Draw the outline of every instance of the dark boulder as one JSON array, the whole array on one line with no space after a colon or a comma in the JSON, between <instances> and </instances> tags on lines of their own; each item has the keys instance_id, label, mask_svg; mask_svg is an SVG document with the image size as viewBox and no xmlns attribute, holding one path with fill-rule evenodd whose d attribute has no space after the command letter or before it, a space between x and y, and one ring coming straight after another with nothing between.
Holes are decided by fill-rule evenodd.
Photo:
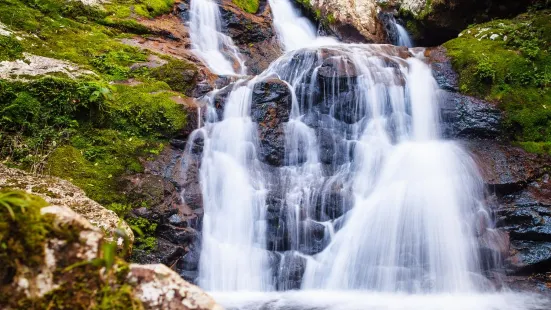
<instances>
[{"instance_id":1,"label":"dark boulder","mask_svg":"<svg viewBox=\"0 0 551 310\"><path fill-rule=\"evenodd\" d=\"M272 26L272 16L269 6L265 4L260 6L259 11L255 14L248 13L240 9L230 0L221 0L221 10L224 33L231 37L245 57L245 63L250 74L259 74L267 68L276 59L282 54L280 46Z\"/></svg>"},{"instance_id":2,"label":"dark boulder","mask_svg":"<svg viewBox=\"0 0 551 310\"><path fill-rule=\"evenodd\" d=\"M493 105L483 100L453 92L441 92L442 99L441 112L443 132L444 137L457 138L481 139L496 138L501 134L500 127L501 129L502 112Z\"/></svg>"},{"instance_id":3,"label":"dark boulder","mask_svg":"<svg viewBox=\"0 0 551 310\"><path fill-rule=\"evenodd\" d=\"M292 94L287 84L281 80L275 79L268 79L255 84L253 91L251 109L251 119L257 124L260 149L258 151L260 159L266 163L273 166L283 166L285 158L285 123L289 121L290 113L292 106Z\"/></svg>"}]
</instances>

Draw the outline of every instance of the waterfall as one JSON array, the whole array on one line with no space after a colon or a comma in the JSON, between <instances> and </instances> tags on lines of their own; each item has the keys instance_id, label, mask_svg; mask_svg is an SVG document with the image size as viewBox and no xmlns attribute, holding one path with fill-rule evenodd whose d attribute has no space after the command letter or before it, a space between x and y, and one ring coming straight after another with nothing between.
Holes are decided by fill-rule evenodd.
<instances>
[{"instance_id":1,"label":"waterfall","mask_svg":"<svg viewBox=\"0 0 551 310\"><path fill-rule=\"evenodd\" d=\"M286 0L268 0L273 13L273 22L282 46L285 51L289 51L311 46L316 45L326 45L336 43L336 41L330 38L326 37L321 38L317 36L317 31L313 24L306 18L300 14L299 10L292 5L290 1Z\"/></svg>"},{"instance_id":2,"label":"waterfall","mask_svg":"<svg viewBox=\"0 0 551 310\"><path fill-rule=\"evenodd\" d=\"M190 36L194 53L206 64L213 73L220 75L237 75L235 74L245 75L247 72L243 58L239 52L239 50L234 44L231 38L225 35L221 31L221 18L218 5L214 0L192 0L190 14Z\"/></svg>"},{"instance_id":3,"label":"waterfall","mask_svg":"<svg viewBox=\"0 0 551 310\"><path fill-rule=\"evenodd\" d=\"M204 198L203 241L202 258L200 262L200 285L209 290L225 291L230 290L256 290L265 291L270 289L268 259L267 254L263 249L265 231L257 221L262 218L265 211L266 191L261 168L256 157L257 138L255 134L255 128L250 116L251 89L247 86L236 85L226 103L222 120L209 119L205 129L208 133L204 141L202 166L200 176Z\"/></svg>"},{"instance_id":4,"label":"waterfall","mask_svg":"<svg viewBox=\"0 0 551 310\"><path fill-rule=\"evenodd\" d=\"M528 295L501 293L499 283L486 277L484 268L496 267L497 262L482 262L479 240L492 231L490 213L485 204L483 182L473 158L457 143L440 138L439 113L439 90L430 68L420 56L415 57L407 48L388 45L341 44L331 39L317 37L313 27L303 19L287 0L269 0L273 10L275 27L286 52L261 74L209 94L206 125L200 130L203 141L203 152L200 173L204 207L199 283L229 309L503 309L546 309L544 300Z\"/></svg>"},{"instance_id":5,"label":"waterfall","mask_svg":"<svg viewBox=\"0 0 551 310\"><path fill-rule=\"evenodd\" d=\"M398 36L398 40L397 45L402 46L408 47L409 48L413 47L413 43L406 29L401 25L397 23L395 23L397 30Z\"/></svg>"}]
</instances>

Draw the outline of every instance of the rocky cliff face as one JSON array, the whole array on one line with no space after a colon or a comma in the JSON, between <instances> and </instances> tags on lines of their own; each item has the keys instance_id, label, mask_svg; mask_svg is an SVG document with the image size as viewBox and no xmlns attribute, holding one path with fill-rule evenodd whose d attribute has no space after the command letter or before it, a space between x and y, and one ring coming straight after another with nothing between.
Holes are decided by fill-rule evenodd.
<instances>
[{"instance_id":1,"label":"rocky cliff face","mask_svg":"<svg viewBox=\"0 0 551 310\"><path fill-rule=\"evenodd\" d=\"M498 1L456 0L447 1L435 0L430 1L424 0L296 0L301 5L344 41L383 43L388 42L393 30L380 15L386 12L392 14L408 29L419 46L435 46L453 38L470 24L483 22L493 18L511 17L525 10L528 6L539 3L544 3L544 1Z\"/></svg>"}]
</instances>

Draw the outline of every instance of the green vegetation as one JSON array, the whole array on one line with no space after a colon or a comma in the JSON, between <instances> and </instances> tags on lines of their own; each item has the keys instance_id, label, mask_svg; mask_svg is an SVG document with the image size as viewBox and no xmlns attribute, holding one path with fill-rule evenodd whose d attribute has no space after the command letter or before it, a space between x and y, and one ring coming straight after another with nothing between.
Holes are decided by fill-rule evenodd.
<instances>
[{"instance_id":1,"label":"green vegetation","mask_svg":"<svg viewBox=\"0 0 551 310\"><path fill-rule=\"evenodd\" d=\"M253 14L257 12L259 8L259 0L232 0L232 2L245 11Z\"/></svg>"},{"instance_id":2,"label":"green vegetation","mask_svg":"<svg viewBox=\"0 0 551 310\"><path fill-rule=\"evenodd\" d=\"M152 53L122 43L121 39L149 33L148 29L137 21L141 18L149 18L172 11L173 0L112 0L102 8L86 6L78 1L52 0L0 0L0 21L15 33L11 36L0 36L0 60L15 60L23 57L23 52L72 62L81 68L93 72L74 80L60 73L37 77L18 76L28 81L0 81L0 159L9 165L35 172L48 173L70 180L85 191L89 197L107 206L130 203L121 190L121 182L124 175L144 171L140 160L159 153L169 139L179 135L186 122L185 109L173 99L194 87L198 72L192 63L160 55L169 62L163 66L152 69L143 66L139 69L130 69L133 64L145 62Z\"/></svg>"},{"instance_id":3,"label":"green vegetation","mask_svg":"<svg viewBox=\"0 0 551 310\"><path fill-rule=\"evenodd\" d=\"M301 6L309 13L311 18L312 18L320 23L325 27L329 27L331 25L336 23L336 19L332 12L328 12L325 16L319 9L313 9L312 4L311 5L310 0L296 0L297 3Z\"/></svg>"},{"instance_id":4,"label":"green vegetation","mask_svg":"<svg viewBox=\"0 0 551 310\"><path fill-rule=\"evenodd\" d=\"M136 236L134 244L134 249L142 250L147 252L155 249L157 245L157 238L154 236L156 235L157 223L153 223L148 220L144 218L138 217L130 217L126 219L126 220L129 225L132 229Z\"/></svg>"},{"instance_id":5,"label":"green vegetation","mask_svg":"<svg viewBox=\"0 0 551 310\"><path fill-rule=\"evenodd\" d=\"M141 172L143 169L138 159L158 153L164 138L176 135L186 122L186 116L181 106L170 99L174 94L165 82L148 82L136 86L103 84L96 82L81 82L60 78L46 77L29 83L0 81L0 109L2 116L0 120L0 155L16 166L40 172L48 172L54 175L71 180L80 187L93 199L105 204L116 202L124 202L126 198L120 192L119 179L123 174Z\"/></svg>"},{"instance_id":6,"label":"green vegetation","mask_svg":"<svg viewBox=\"0 0 551 310\"><path fill-rule=\"evenodd\" d=\"M19 264L23 262L31 268L37 267L42 263L44 254L43 247L48 232L47 223L41 218L40 209L46 205L45 201L35 196L27 195L21 192L0 191L0 279L8 279L14 276ZM0 291L0 296L5 296L1 290ZM2 297L0 297L0 304L2 304Z\"/></svg>"},{"instance_id":7,"label":"green vegetation","mask_svg":"<svg viewBox=\"0 0 551 310\"><path fill-rule=\"evenodd\" d=\"M13 36L4 36L0 35L0 61L5 61L7 60L12 61L21 58L22 56L23 49L20 42Z\"/></svg>"},{"instance_id":8,"label":"green vegetation","mask_svg":"<svg viewBox=\"0 0 551 310\"><path fill-rule=\"evenodd\" d=\"M551 10L542 10L521 15L511 20L497 20L487 23L473 26L462 32L459 37L444 44L452 60L452 64L459 74L460 89L463 93L484 98L497 103L505 111L505 127L508 138L519 143L529 151L541 153L548 152L551 139Z\"/></svg>"},{"instance_id":9,"label":"green vegetation","mask_svg":"<svg viewBox=\"0 0 551 310\"><path fill-rule=\"evenodd\" d=\"M24 192L14 191L0 191L0 255L0 304L13 309L96 309L100 310L115 309L143 309L139 300L135 299L132 286L124 282L129 269L127 264L116 256L116 243L103 243L101 253L97 259L90 261L80 261L74 253L57 260L57 269L53 272L54 283L61 284L58 288L37 299L27 297L21 292L15 292L12 285L16 274L24 272L27 277L36 277L40 271L40 266L45 265L44 246L48 239L55 239L65 241L64 248L60 251L69 253L75 250L70 246L78 240L78 231L73 227L65 227L61 225L54 225L51 216L41 216L40 209L47 205L42 199Z\"/></svg>"}]
</instances>

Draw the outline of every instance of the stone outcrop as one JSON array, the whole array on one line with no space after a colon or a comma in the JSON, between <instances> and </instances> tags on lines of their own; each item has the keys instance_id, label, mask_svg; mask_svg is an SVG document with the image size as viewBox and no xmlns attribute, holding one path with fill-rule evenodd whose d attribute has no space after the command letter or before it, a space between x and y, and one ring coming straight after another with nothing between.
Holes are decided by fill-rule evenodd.
<instances>
[{"instance_id":1,"label":"stone outcrop","mask_svg":"<svg viewBox=\"0 0 551 310\"><path fill-rule=\"evenodd\" d=\"M261 160L273 166L283 166L285 157L285 139L284 135L285 131L284 124L288 123L292 105L292 95L288 85L283 81L276 79L270 79L255 84L253 91L251 107L251 112L252 120L258 124L258 133L260 148L258 154Z\"/></svg>"},{"instance_id":2,"label":"stone outcrop","mask_svg":"<svg viewBox=\"0 0 551 310\"><path fill-rule=\"evenodd\" d=\"M487 203L490 207L498 230L494 240L493 250L502 259L498 263L507 275L505 281L511 288L551 293L548 284L551 280L551 276L548 272L551 265L551 187L548 170L551 165L551 158L546 155L531 154L519 147L512 146L504 139L501 126L502 114L495 104L459 93L458 78L452 67L444 47L426 49L424 53L433 71L434 76L441 89L442 101L441 115L443 123L443 132L446 137L463 140L465 147L470 151L478 166L487 189Z\"/></svg>"},{"instance_id":3,"label":"stone outcrop","mask_svg":"<svg viewBox=\"0 0 551 310\"><path fill-rule=\"evenodd\" d=\"M144 309L195 310L222 310L213 299L197 287L186 282L174 271L163 265L142 265L132 264L128 266L124 261L114 259L115 266L109 268L116 274L111 274L96 265L100 263L105 264L109 256L102 230L92 224L85 218L66 206L53 206L41 208L41 215L51 220L53 232L49 233L44 246L43 262L38 268L19 264L12 281L7 284L5 278L0 287L4 293L9 285L16 299L12 300L17 303L26 298L36 304L43 302L51 306L62 302L63 306L72 305L79 309L88 308L98 301L92 294L97 294L97 285L109 285L114 290L125 290L135 302L139 302ZM82 286L86 289L86 297L78 298ZM120 305L125 301L109 301ZM71 298L71 301L63 301L63 298ZM85 306L75 304L84 301ZM7 309L14 309L11 305L7 305ZM128 298L122 294L119 298ZM49 301L53 293L54 299ZM77 281L87 281L81 284ZM65 292L70 287L71 292ZM6 309L3 304L0 308Z\"/></svg>"},{"instance_id":4,"label":"stone outcrop","mask_svg":"<svg viewBox=\"0 0 551 310\"><path fill-rule=\"evenodd\" d=\"M0 163L0 188L19 189L41 197L47 202L53 205L69 207L97 227L106 233L109 238L117 239L119 245L122 245L121 233L127 236L132 243L134 239L132 229L112 211L105 208L96 202L88 198L83 191L69 182L58 178L40 175L35 175L16 169L8 168Z\"/></svg>"},{"instance_id":5,"label":"stone outcrop","mask_svg":"<svg viewBox=\"0 0 551 310\"><path fill-rule=\"evenodd\" d=\"M135 294L142 302L146 309L157 310L171 309L172 310L224 310L212 298L196 286L185 281L181 278L173 271L164 265L143 265L131 264L128 276L128 280L135 288Z\"/></svg>"},{"instance_id":6,"label":"stone outcrop","mask_svg":"<svg viewBox=\"0 0 551 310\"><path fill-rule=\"evenodd\" d=\"M521 1L457 0L445 1L439 0L301 0L295 0L309 12L311 16L318 19L341 39L348 42L373 42L377 43L392 42L388 38L393 36L392 27L388 25L387 15L380 13L388 13L396 16L397 21L405 26L419 46L435 46L453 38L470 24L483 22L493 18L511 17L525 10L529 6L540 1L536 0L528 1Z\"/></svg>"},{"instance_id":7,"label":"stone outcrop","mask_svg":"<svg viewBox=\"0 0 551 310\"><path fill-rule=\"evenodd\" d=\"M6 61L0 62L0 79L19 80L27 80L31 77L53 74L59 74L74 78L87 75L92 76L96 75L94 72L80 68L78 65L65 61L57 59L24 53L23 59L12 61Z\"/></svg>"},{"instance_id":8,"label":"stone outcrop","mask_svg":"<svg viewBox=\"0 0 551 310\"><path fill-rule=\"evenodd\" d=\"M494 212L497 228L505 234L503 241L507 244L507 251L502 254L502 265L507 276L507 283L514 288L525 289L551 294L551 290L548 284L551 280L549 269L551 265L551 182L547 171L551 165L550 157L540 155L530 154L520 148L493 140L469 141L467 144L479 166L488 190L488 202Z\"/></svg>"},{"instance_id":9,"label":"stone outcrop","mask_svg":"<svg viewBox=\"0 0 551 310\"><path fill-rule=\"evenodd\" d=\"M377 0L356 0L352 1L348 0L297 0L297 2L305 8L310 14L314 18L320 19L322 24L326 27L341 40L345 42L352 42L357 43L361 42L376 43L387 43L387 33L383 25L379 20L377 16L381 9Z\"/></svg>"}]
</instances>

